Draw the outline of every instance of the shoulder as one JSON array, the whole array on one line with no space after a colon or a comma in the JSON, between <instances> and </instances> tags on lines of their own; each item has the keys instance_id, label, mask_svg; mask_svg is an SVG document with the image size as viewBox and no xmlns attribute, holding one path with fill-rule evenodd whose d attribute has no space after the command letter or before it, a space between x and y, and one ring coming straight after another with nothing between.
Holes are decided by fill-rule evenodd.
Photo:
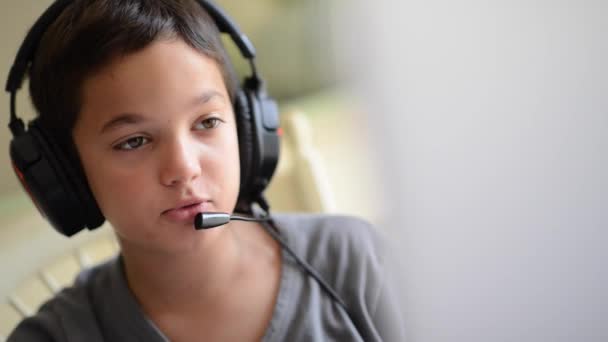
<instances>
[{"instance_id":1,"label":"shoulder","mask_svg":"<svg viewBox=\"0 0 608 342\"><path fill-rule=\"evenodd\" d=\"M80 340L95 341L97 327L91 299L91 289L107 271L109 264L107 263L82 271L72 286L64 289L40 306L37 313L21 321L8 337L7 342L18 341L63 341Z\"/></svg>"},{"instance_id":2,"label":"shoulder","mask_svg":"<svg viewBox=\"0 0 608 342\"><path fill-rule=\"evenodd\" d=\"M374 292L379 288L377 284L381 281L386 250L384 236L375 227L365 220L357 217L338 215L290 214L277 216L276 220L280 230L286 237L289 245L297 254L308 262L326 278L339 292L358 297L361 293L354 292L365 292L371 305L377 296Z\"/></svg>"},{"instance_id":3,"label":"shoulder","mask_svg":"<svg viewBox=\"0 0 608 342\"><path fill-rule=\"evenodd\" d=\"M368 222L360 218L342 215L304 214L285 214L276 216L276 221L280 231L290 240L290 245L304 252L308 249L314 248L318 251L321 246L329 248L331 250L337 249L342 250L359 249L363 248L369 252L376 254L377 250L382 248L383 239L377 229Z\"/></svg>"},{"instance_id":4,"label":"shoulder","mask_svg":"<svg viewBox=\"0 0 608 342\"><path fill-rule=\"evenodd\" d=\"M367 221L356 217L335 215L290 214L277 216L276 220L279 230L285 237L289 246L316 270L342 298L351 311L352 317L357 321L360 332L369 340L402 341L405 335L403 329L403 320L394 287L394 279L389 275L394 269L390 244L383 233Z\"/></svg>"}]
</instances>

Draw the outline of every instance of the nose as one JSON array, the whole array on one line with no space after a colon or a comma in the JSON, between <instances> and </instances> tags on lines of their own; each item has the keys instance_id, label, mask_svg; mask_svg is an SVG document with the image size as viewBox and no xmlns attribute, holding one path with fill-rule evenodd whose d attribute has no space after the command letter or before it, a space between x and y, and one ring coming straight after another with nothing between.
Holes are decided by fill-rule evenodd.
<instances>
[{"instance_id":1,"label":"nose","mask_svg":"<svg viewBox=\"0 0 608 342\"><path fill-rule=\"evenodd\" d=\"M198 177L202 173L199 156L200 151L197 151L196 144L186 138L176 138L169 142L166 142L164 148L162 148L162 156L159 160L160 170L160 180L163 185L170 186L184 185L189 183Z\"/></svg>"}]
</instances>

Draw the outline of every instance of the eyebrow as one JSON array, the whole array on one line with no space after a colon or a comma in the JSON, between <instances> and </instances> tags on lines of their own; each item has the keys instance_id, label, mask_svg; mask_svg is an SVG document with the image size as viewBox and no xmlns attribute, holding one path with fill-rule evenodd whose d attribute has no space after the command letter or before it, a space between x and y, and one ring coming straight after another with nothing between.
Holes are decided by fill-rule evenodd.
<instances>
[{"instance_id":1,"label":"eyebrow","mask_svg":"<svg viewBox=\"0 0 608 342\"><path fill-rule=\"evenodd\" d=\"M144 117L142 115L134 113L124 113L117 116L105 124L102 128L100 133L104 133L117 127L127 124L134 124L139 122L144 121Z\"/></svg>"},{"instance_id":2,"label":"eyebrow","mask_svg":"<svg viewBox=\"0 0 608 342\"><path fill-rule=\"evenodd\" d=\"M122 113L117 116L106 123L102 126L100 133L104 133L117 127L128 124L133 124L141 122L145 120L144 116L136 113ZM192 103L192 106L202 105L212 100L213 98L218 97L224 99L223 94L217 91L213 90L203 92L199 97L198 95Z\"/></svg>"},{"instance_id":3,"label":"eyebrow","mask_svg":"<svg viewBox=\"0 0 608 342\"><path fill-rule=\"evenodd\" d=\"M223 101L224 97L223 94L215 90L208 90L203 92L200 96L196 97L193 103L194 106L196 106L204 104L212 100L213 98L218 97L222 99Z\"/></svg>"}]
</instances>

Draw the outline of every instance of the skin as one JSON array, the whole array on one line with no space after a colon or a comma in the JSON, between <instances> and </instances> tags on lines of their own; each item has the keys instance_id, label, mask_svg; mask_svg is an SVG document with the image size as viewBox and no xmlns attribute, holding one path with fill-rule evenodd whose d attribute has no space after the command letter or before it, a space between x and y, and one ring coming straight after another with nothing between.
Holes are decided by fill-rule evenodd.
<instances>
[{"instance_id":1,"label":"skin","mask_svg":"<svg viewBox=\"0 0 608 342\"><path fill-rule=\"evenodd\" d=\"M195 230L191 219L176 218L172 213L187 201L196 199L201 210L233 213L239 190L239 152L234 114L221 73L216 63L180 40L158 40L139 52L118 58L84 82L82 90L82 107L73 132L73 137L92 191L106 219L112 224L120 244L129 285L147 316L173 341L198 341L202 335L211 340L260 340L271 318L279 286L281 257L279 246L256 223L232 222L222 227L200 231Z\"/></svg>"}]
</instances>

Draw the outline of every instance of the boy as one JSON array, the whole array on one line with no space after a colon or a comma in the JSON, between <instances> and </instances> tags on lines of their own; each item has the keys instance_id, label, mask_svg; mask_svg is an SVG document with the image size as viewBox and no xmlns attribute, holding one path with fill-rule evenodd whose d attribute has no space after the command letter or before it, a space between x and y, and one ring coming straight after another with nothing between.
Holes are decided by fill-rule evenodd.
<instances>
[{"instance_id":1,"label":"boy","mask_svg":"<svg viewBox=\"0 0 608 342\"><path fill-rule=\"evenodd\" d=\"M74 169L75 178L82 177L99 213L112 224L121 247L120 256L80 274L75 284L44 304L36 315L21 322L8 341L144 340L149 341L284 341L334 340L345 341L400 340L401 326L391 302L390 288L383 277L380 240L369 225L354 218L299 215L282 215L274 218L274 228L258 222L231 222L221 227L201 231L193 229L194 216L202 212L234 212L237 207L249 209L258 196L245 196L243 177L249 170L243 167L243 147L248 141L243 135L243 97L222 44L214 20L198 1L102 0L73 0L49 26L39 44L29 72L31 97L39 115L38 124ZM322 284L308 267L313 267L329 285ZM283 240L296 254L280 247ZM281 241L274 239L273 228L282 237Z\"/></svg>"}]
</instances>

